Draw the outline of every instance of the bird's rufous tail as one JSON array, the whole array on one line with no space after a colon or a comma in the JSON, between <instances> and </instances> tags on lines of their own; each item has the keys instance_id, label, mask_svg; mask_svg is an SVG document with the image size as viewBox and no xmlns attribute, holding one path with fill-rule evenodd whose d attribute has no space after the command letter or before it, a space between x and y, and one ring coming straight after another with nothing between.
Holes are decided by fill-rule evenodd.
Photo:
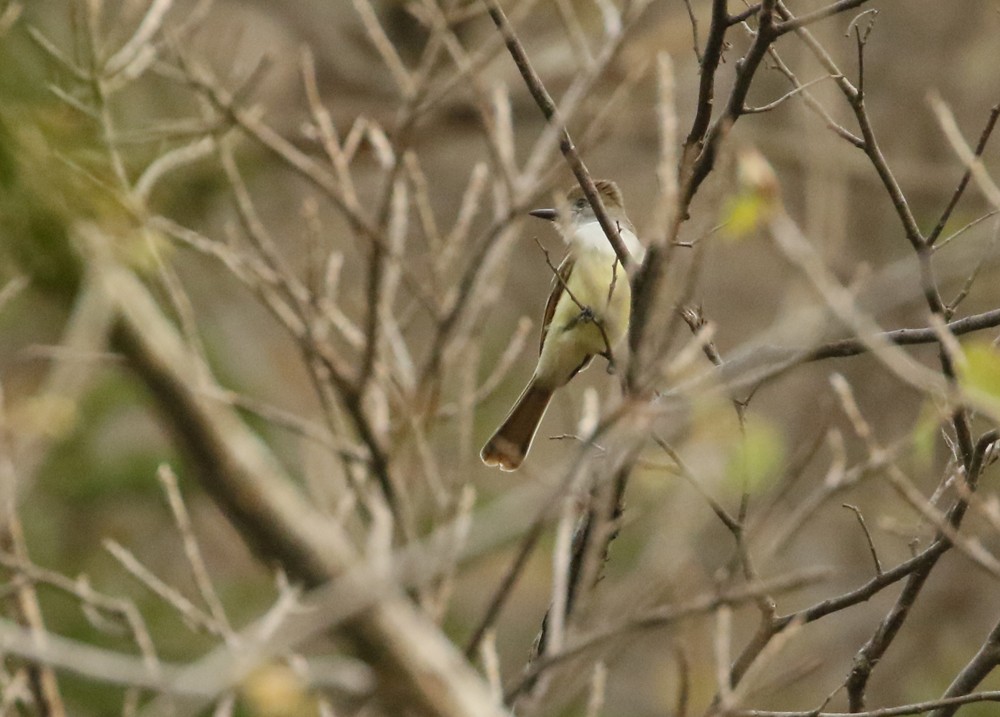
<instances>
[{"instance_id":1,"label":"bird's rufous tail","mask_svg":"<svg viewBox=\"0 0 1000 717\"><path fill-rule=\"evenodd\" d=\"M505 471L514 471L520 466L527 454L541 420L553 395L553 390L539 386L533 379L524 391L503 423L485 445L481 452L481 458L484 464L491 467L495 466Z\"/></svg>"}]
</instances>

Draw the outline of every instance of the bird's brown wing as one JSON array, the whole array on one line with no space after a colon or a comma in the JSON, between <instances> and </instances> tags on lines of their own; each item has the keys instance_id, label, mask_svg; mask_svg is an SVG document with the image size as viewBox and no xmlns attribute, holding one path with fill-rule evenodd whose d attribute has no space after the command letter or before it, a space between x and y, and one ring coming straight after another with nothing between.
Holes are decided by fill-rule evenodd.
<instances>
[{"instance_id":1,"label":"bird's brown wing","mask_svg":"<svg viewBox=\"0 0 1000 717\"><path fill-rule=\"evenodd\" d=\"M553 279L551 292L546 304L543 316L539 348L540 355L548 333L550 324L553 318L559 301L563 293L573 267L574 261L572 255L567 255L559 266Z\"/></svg>"}]
</instances>

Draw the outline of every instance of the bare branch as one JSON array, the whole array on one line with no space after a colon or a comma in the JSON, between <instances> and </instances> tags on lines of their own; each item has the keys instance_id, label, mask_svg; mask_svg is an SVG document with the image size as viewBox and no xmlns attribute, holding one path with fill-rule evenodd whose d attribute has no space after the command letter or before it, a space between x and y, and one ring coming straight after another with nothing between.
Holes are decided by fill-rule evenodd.
<instances>
[{"instance_id":1,"label":"bare branch","mask_svg":"<svg viewBox=\"0 0 1000 717\"><path fill-rule=\"evenodd\" d=\"M927 242L933 246L940 236L969 183L973 173L971 167L965 171L933 230L927 236ZM977 158L981 157L984 151L998 119L1000 115L1000 104L996 104L991 110L972 156Z\"/></svg>"},{"instance_id":2,"label":"bare branch","mask_svg":"<svg viewBox=\"0 0 1000 717\"><path fill-rule=\"evenodd\" d=\"M946 698L911 704L863 711L841 712L834 712L810 710L804 711L780 711L744 709L732 712L733 717L901 717L926 713L939 708L945 708L958 707L965 704L1000 701L1000 691L979 693L960 697Z\"/></svg>"},{"instance_id":3,"label":"bare branch","mask_svg":"<svg viewBox=\"0 0 1000 717\"><path fill-rule=\"evenodd\" d=\"M882 567L869 530L861 511L857 506L846 503L842 505L854 513L864 533L875 568L876 572L876 576L880 576L883 572Z\"/></svg>"},{"instance_id":4,"label":"bare branch","mask_svg":"<svg viewBox=\"0 0 1000 717\"><path fill-rule=\"evenodd\" d=\"M110 78L119 73L127 71L129 66L142 60L142 55L153 53L152 39L161 30L165 17L172 7L174 0L151 0L148 9L134 33L129 39L105 64L102 71Z\"/></svg>"},{"instance_id":5,"label":"bare branch","mask_svg":"<svg viewBox=\"0 0 1000 717\"><path fill-rule=\"evenodd\" d=\"M483 0L494 23L503 36L505 43L529 90L548 121L560 128L560 147L580 185L627 274L631 277L633 270L633 259L619 234L617 226L610 219L595 186L592 178L577 151L557 107L534 70L527 55L505 13L496 0Z\"/></svg>"},{"instance_id":6,"label":"bare branch","mask_svg":"<svg viewBox=\"0 0 1000 717\"><path fill-rule=\"evenodd\" d=\"M198 396L186 382L190 359L181 342L136 281L120 269L107 265L102 272L102 284L121 314L113 338L140 376L152 387L191 454L197 458L205 486L222 503L244 536L264 556L276 558L294 575L308 584L317 584L346 570L357 561L349 541L336 524L318 515L295 490L274 458L231 412ZM487 689L438 630L400 597L389 597L350 625L349 633L362 647L380 656L376 662L403 684L416 704L436 715L503 715L492 702ZM427 674L436 674L431 686L425 679Z\"/></svg>"},{"instance_id":7,"label":"bare branch","mask_svg":"<svg viewBox=\"0 0 1000 717\"><path fill-rule=\"evenodd\" d=\"M779 35L800 29L826 18L861 6L868 0L840 0L825 7L795 18L789 18L776 25L776 31Z\"/></svg>"}]
</instances>

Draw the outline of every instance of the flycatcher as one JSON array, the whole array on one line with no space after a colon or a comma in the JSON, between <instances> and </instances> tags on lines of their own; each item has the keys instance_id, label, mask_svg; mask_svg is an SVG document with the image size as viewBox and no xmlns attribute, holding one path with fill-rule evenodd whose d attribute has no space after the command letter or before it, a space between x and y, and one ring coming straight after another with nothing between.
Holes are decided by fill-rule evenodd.
<instances>
[{"instance_id":1,"label":"flycatcher","mask_svg":"<svg viewBox=\"0 0 1000 717\"><path fill-rule=\"evenodd\" d=\"M539 357L533 376L507 417L481 451L481 459L488 466L496 466L505 471L514 471L522 464L555 390L565 385L598 354L611 360L611 351L627 332L631 308L629 280L582 190L575 186L567 195L569 214L565 229L569 252L557 270L543 316ZM615 182L600 180L595 183L610 219L616 224L629 253L637 260L641 259L643 249L625 212L622 195ZM529 213L536 217L556 221L561 217L556 209L539 209Z\"/></svg>"}]
</instances>

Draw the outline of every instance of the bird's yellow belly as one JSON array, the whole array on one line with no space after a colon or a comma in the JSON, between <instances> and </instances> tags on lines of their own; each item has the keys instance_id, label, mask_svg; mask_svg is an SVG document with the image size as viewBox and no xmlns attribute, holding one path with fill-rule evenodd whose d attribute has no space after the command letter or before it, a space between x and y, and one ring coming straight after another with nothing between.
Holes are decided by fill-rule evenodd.
<instances>
[{"instance_id":1,"label":"bird's yellow belly","mask_svg":"<svg viewBox=\"0 0 1000 717\"><path fill-rule=\"evenodd\" d=\"M630 311L630 289L627 275L612 255L602 251L582 251L575 259L574 266L551 320L535 375L554 387L564 384L591 355L608 353L623 337L627 329Z\"/></svg>"}]
</instances>

